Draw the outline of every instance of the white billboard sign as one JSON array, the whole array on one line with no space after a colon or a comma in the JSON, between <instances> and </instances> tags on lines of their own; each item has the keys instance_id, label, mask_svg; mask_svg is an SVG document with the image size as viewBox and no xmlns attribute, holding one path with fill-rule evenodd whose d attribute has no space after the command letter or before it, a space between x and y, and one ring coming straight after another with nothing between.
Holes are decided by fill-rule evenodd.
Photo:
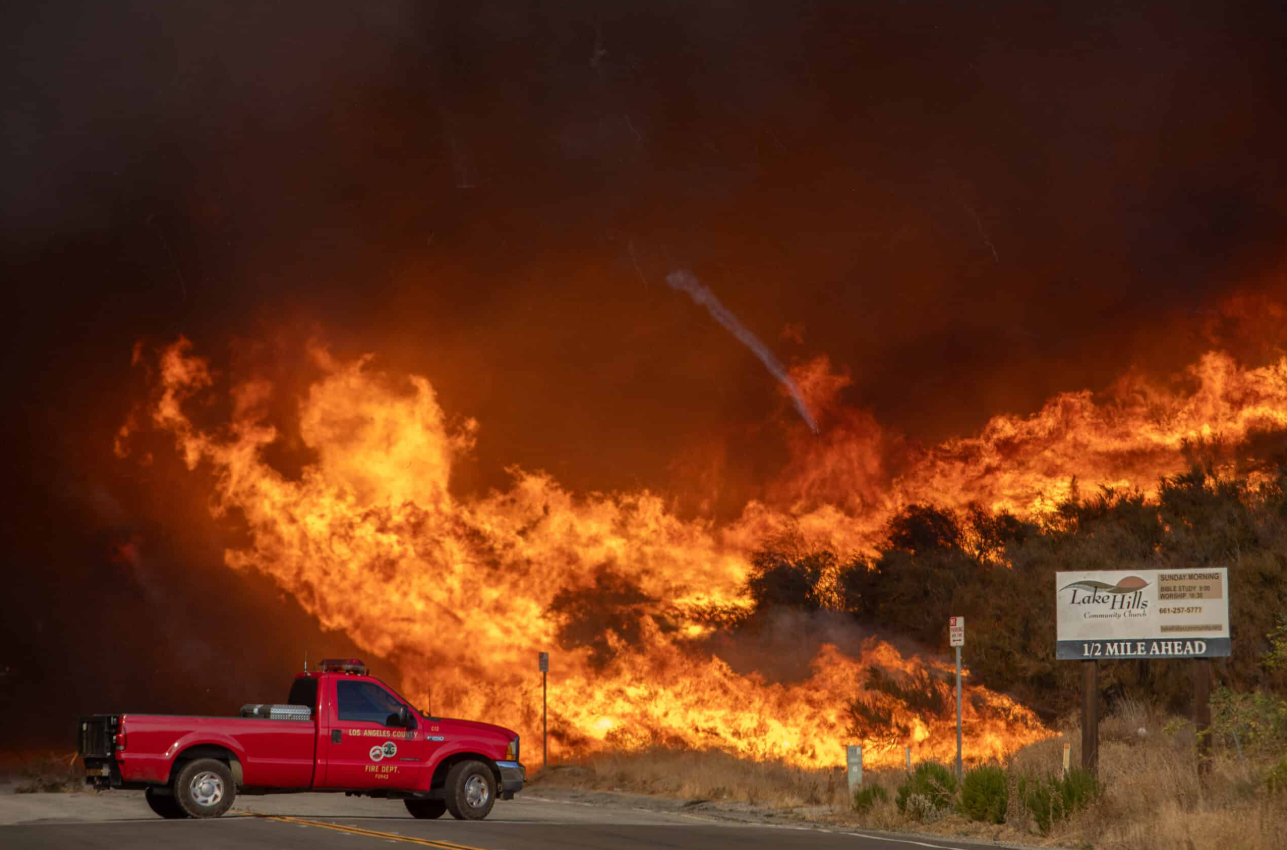
<instances>
[{"instance_id":1,"label":"white billboard sign","mask_svg":"<svg viewBox=\"0 0 1287 850\"><path fill-rule=\"evenodd\" d=\"M1228 576L1226 568L1198 569L1071 572L1056 573L1057 613L1057 658L1062 659L1177 658L1221 657L1231 655L1228 603Z\"/></svg>"}]
</instances>

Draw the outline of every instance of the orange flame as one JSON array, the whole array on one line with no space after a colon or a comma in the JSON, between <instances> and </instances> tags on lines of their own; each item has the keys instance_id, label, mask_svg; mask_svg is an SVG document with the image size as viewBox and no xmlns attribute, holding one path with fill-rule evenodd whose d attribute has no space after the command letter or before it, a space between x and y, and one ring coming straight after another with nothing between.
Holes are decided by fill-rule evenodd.
<instances>
[{"instance_id":1,"label":"orange flame","mask_svg":"<svg viewBox=\"0 0 1287 850\"><path fill-rule=\"evenodd\" d=\"M558 624L549 612L558 595L586 593L585 617L618 617L598 592L614 581L628 589L628 621L602 631L601 647L581 646L553 654L549 693L554 753L662 743L714 748L808 766L831 766L842 760L848 700L858 695L878 704L883 695L865 679L871 666L904 681L937 681L947 664L901 653L872 637L853 655L825 643L796 681L778 682L736 670L703 645L712 610L744 610L748 553L769 534L789 527L841 551L870 549L893 510L920 501L1040 513L1068 492L1072 473L1091 484L1153 487L1158 477L1182 468L1182 441L1220 436L1236 440L1287 423L1287 360L1259 369L1242 369L1222 353L1206 354L1187 374L1192 391L1166 392L1135 378L1123 380L1103 403L1084 392L1059 395L1031 417L997 416L978 435L902 456L892 481L883 459L894 445L868 415L837 406L833 397L846 381L821 360L797 369L796 379L829 424L822 438L800 435L789 474L769 494L794 505L787 510L752 501L738 521L725 525L676 517L651 491L575 496L546 475L514 470L510 489L465 501L449 492L452 464L473 445L476 422L450 429L428 379L411 376L408 388L370 369L370 357L342 364L317 347L309 352L323 374L300 402L300 438L317 456L296 479L285 477L264 460L264 449L279 437L264 413L274 387L254 379L232 388L232 420L225 430L204 432L185 414L185 404L217 383L208 366L183 339L163 351L152 421L172 434L189 469L206 462L216 474L214 510L241 513L250 544L224 553L229 567L267 573L328 628L342 629L359 645L397 663L407 695L436 711L503 723L530 737L539 729L540 691L533 671L536 652L556 647ZM995 757L1047 734L1030 711L982 687L970 686L964 701L967 757ZM954 753L953 717L928 714L899 717L900 733L869 743L868 763L897 763L906 744L922 759Z\"/></svg>"}]
</instances>

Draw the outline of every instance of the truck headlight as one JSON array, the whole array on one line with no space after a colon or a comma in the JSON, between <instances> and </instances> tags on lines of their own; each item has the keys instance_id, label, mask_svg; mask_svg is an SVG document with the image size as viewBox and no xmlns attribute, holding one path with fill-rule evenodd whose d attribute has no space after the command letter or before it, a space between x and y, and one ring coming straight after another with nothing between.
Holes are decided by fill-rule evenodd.
<instances>
[{"instance_id":1,"label":"truck headlight","mask_svg":"<svg viewBox=\"0 0 1287 850\"><path fill-rule=\"evenodd\" d=\"M508 742L506 757L506 760L511 761L518 761L520 756L519 737L515 735L515 738Z\"/></svg>"}]
</instances>

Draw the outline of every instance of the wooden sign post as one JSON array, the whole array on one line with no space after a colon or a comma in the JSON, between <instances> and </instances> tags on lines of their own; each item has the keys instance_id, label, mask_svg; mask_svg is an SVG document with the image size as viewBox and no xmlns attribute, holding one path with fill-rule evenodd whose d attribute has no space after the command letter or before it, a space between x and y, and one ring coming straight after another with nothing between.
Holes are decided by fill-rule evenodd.
<instances>
[{"instance_id":1,"label":"wooden sign post","mask_svg":"<svg viewBox=\"0 0 1287 850\"><path fill-rule=\"evenodd\" d=\"M1098 670L1097 661L1087 660L1083 662L1081 725L1082 737L1082 767L1093 774L1097 773L1098 749Z\"/></svg>"},{"instance_id":2,"label":"wooden sign post","mask_svg":"<svg viewBox=\"0 0 1287 850\"><path fill-rule=\"evenodd\" d=\"M1205 778L1209 774L1211 767L1211 725L1210 696L1212 684L1212 675L1211 660L1204 658L1194 660L1193 674L1195 699L1194 718L1197 744L1199 777Z\"/></svg>"}]
</instances>

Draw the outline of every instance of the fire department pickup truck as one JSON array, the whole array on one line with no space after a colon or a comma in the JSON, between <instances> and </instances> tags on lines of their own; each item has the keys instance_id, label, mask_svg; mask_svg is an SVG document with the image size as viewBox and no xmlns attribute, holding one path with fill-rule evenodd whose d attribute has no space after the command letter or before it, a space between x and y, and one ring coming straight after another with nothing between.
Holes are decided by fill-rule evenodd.
<instances>
[{"instance_id":1,"label":"fire department pickup truck","mask_svg":"<svg viewBox=\"0 0 1287 850\"><path fill-rule=\"evenodd\" d=\"M527 774L519 759L519 736L511 730L485 723L433 717L419 711L379 679L370 676L361 660L324 660L318 670L297 675L284 705L246 705L238 718L130 714L97 715L80 719L79 752L86 766L87 782L97 788L142 789L152 811L165 818L216 818L230 809L237 794L330 791L402 800L413 818L436 818L449 811L457 819L482 819L490 812L497 796L507 800L522 789Z\"/></svg>"}]
</instances>

